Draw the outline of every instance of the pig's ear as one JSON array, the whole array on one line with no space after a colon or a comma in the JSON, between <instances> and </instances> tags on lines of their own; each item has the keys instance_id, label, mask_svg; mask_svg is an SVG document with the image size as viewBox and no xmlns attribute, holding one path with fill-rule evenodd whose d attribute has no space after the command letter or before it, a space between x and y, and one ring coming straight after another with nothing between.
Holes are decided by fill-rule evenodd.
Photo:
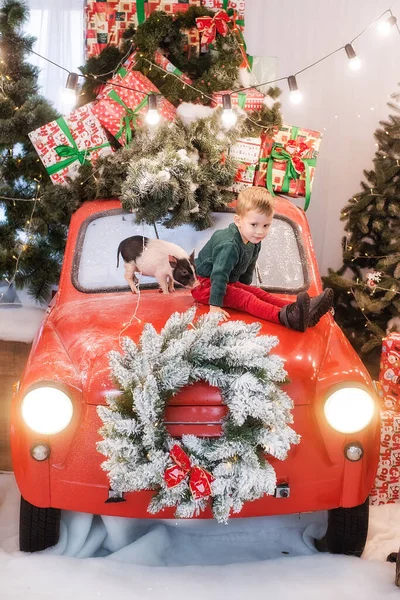
<instances>
[{"instance_id":1,"label":"pig's ear","mask_svg":"<svg viewBox=\"0 0 400 600\"><path fill-rule=\"evenodd\" d=\"M192 265L196 264L194 263L195 255L195 249L193 249L193 250L189 258L190 258L190 262L192 263Z\"/></svg>"},{"instance_id":2,"label":"pig's ear","mask_svg":"<svg viewBox=\"0 0 400 600\"><path fill-rule=\"evenodd\" d=\"M168 256L169 262L171 267L174 268L177 266L177 260L175 256L170 255Z\"/></svg>"}]
</instances>

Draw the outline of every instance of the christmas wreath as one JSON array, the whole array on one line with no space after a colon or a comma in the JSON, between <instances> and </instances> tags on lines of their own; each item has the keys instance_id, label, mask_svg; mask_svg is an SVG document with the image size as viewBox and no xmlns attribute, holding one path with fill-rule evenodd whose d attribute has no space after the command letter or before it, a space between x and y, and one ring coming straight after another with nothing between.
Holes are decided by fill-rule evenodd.
<instances>
[{"instance_id":1,"label":"christmas wreath","mask_svg":"<svg viewBox=\"0 0 400 600\"><path fill-rule=\"evenodd\" d=\"M154 514L167 507L176 507L176 517L189 518L199 514L211 500L213 514L217 521L226 524L231 512L240 513L244 503L275 492L277 475L265 455L284 460L291 445L299 443L299 437L291 428L293 402L279 386L286 378L282 358L268 353L279 342L275 336L258 336L260 323L228 322L218 326L219 315L207 314L194 321L195 308L185 312L171 315L159 335L152 325L146 323L138 345L129 338L123 339L123 353L112 352L110 358L112 372L122 391L121 395L108 397L106 406L98 407L98 413L103 423L100 433L104 439L98 443L98 450L108 458L101 466L107 471L112 490L122 492L156 490L147 510ZM200 381L219 387L223 403L229 408L222 424L223 435L217 438L203 438L185 434L179 441L170 436L164 424L164 413L169 399L184 387Z\"/></svg>"}]
</instances>

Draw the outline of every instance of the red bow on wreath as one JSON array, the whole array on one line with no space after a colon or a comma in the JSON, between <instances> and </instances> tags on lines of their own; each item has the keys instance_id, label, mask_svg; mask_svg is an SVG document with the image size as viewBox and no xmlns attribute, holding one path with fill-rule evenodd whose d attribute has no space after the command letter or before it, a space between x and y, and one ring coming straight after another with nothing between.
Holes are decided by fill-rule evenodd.
<instances>
[{"instance_id":1,"label":"red bow on wreath","mask_svg":"<svg viewBox=\"0 0 400 600\"><path fill-rule=\"evenodd\" d=\"M219 10L214 17L205 16L196 18L196 24L199 31L202 35L202 39L201 41L202 45L206 45L210 44L215 40L217 30L219 34L225 37L229 31L227 23L231 20L227 13L223 10Z\"/></svg>"},{"instance_id":2,"label":"red bow on wreath","mask_svg":"<svg viewBox=\"0 0 400 600\"><path fill-rule=\"evenodd\" d=\"M164 478L168 487L176 487L190 472L189 487L194 499L205 498L211 495L211 484L215 479L212 475L200 467L191 465L189 456L185 453L181 447L175 444L170 451L170 456L176 464L167 468L164 473Z\"/></svg>"}]
</instances>

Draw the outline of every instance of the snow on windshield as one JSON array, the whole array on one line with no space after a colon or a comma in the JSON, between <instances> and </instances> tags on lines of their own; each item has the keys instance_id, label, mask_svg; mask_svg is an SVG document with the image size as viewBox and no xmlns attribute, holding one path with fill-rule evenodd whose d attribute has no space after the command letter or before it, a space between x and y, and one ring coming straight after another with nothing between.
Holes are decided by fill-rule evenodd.
<instances>
[{"instance_id":1,"label":"snow on windshield","mask_svg":"<svg viewBox=\"0 0 400 600\"><path fill-rule=\"evenodd\" d=\"M77 246L81 247L80 256L75 257L78 266L76 281L77 286L84 291L103 291L128 288L124 277L124 265L121 256L117 267L117 250L121 241L130 236L139 235L151 238L157 238L155 228L151 225L135 223L134 214L124 213L118 210L105 212L88 222L82 243ZM304 285L304 275L300 251L293 226L286 220L275 217L267 237L263 240L258 265L258 279L255 272L253 284L261 283L263 287L286 290L296 290ZM159 238L180 245L190 254L194 248L196 256L215 230L227 227L233 220L233 213L214 213L215 224L213 228L198 232L190 225L183 225L170 230L157 223L156 227ZM141 276L141 285L155 283L155 279L151 277Z\"/></svg>"}]
</instances>

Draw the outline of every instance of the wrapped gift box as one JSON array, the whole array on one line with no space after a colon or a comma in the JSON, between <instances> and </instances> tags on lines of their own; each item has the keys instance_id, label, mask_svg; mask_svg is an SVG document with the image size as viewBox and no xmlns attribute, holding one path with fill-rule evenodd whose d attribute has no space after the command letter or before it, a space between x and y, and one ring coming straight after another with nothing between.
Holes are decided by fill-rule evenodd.
<instances>
[{"instance_id":1,"label":"wrapped gift box","mask_svg":"<svg viewBox=\"0 0 400 600\"><path fill-rule=\"evenodd\" d=\"M236 12L239 19L244 21L245 15L245 0L201 0L201 5L210 10L217 11L222 9L228 11L232 9Z\"/></svg>"},{"instance_id":2,"label":"wrapped gift box","mask_svg":"<svg viewBox=\"0 0 400 600\"><path fill-rule=\"evenodd\" d=\"M67 184L67 178L75 178L80 165L89 162L95 162L99 156L106 156L112 152L106 133L93 111L94 103L89 103L73 111L70 115L60 118L37 129L28 135L35 148L53 183L60 184Z\"/></svg>"},{"instance_id":3,"label":"wrapped gift box","mask_svg":"<svg viewBox=\"0 0 400 600\"><path fill-rule=\"evenodd\" d=\"M185 82L191 84L192 80L185 74L176 67L169 61L167 57L160 52L158 50L155 54L155 63L169 73L173 73L174 74Z\"/></svg>"},{"instance_id":4,"label":"wrapped gift box","mask_svg":"<svg viewBox=\"0 0 400 600\"><path fill-rule=\"evenodd\" d=\"M85 8L86 20L86 50L87 58L98 55L108 44L118 46L126 29L131 25L135 27L152 13L156 10L161 10L169 14L175 14L178 12L184 12L192 5L200 6L200 0L173 0L169 2L162 0L136 0L125 2L110 0L88 0Z\"/></svg>"},{"instance_id":5,"label":"wrapped gift box","mask_svg":"<svg viewBox=\"0 0 400 600\"><path fill-rule=\"evenodd\" d=\"M240 108L249 111L259 110L263 107L264 101L264 95L256 89L251 89L244 92L237 92L233 93L229 90L217 92L212 94L212 99L211 106L214 107L222 106L223 101L222 96L229 93L231 97L232 108Z\"/></svg>"},{"instance_id":6,"label":"wrapped gift box","mask_svg":"<svg viewBox=\"0 0 400 600\"><path fill-rule=\"evenodd\" d=\"M381 433L380 456L377 473L374 486L370 493L370 504L377 505L396 502L400 500L400 413L389 410L381 410Z\"/></svg>"},{"instance_id":7,"label":"wrapped gift box","mask_svg":"<svg viewBox=\"0 0 400 600\"><path fill-rule=\"evenodd\" d=\"M235 144L230 149L229 156L238 162L238 169L235 178L234 184L229 188L236 193L238 193L247 186L252 186L254 182L255 172L258 162L261 146L261 138L239 138Z\"/></svg>"},{"instance_id":8,"label":"wrapped gift box","mask_svg":"<svg viewBox=\"0 0 400 600\"><path fill-rule=\"evenodd\" d=\"M382 351L381 355L379 381L382 387L384 399L389 402L394 398L396 402L396 409L400 411L400 403L399 399L400 391L400 333L393 332L382 340Z\"/></svg>"},{"instance_id":9,"label":"wrapped gift box","mask_svg":"<svg viewBox=\"0 0 400 600\"><path fill-rule=\"evenodd\" d=\"M316 162L322 137L320 132L288 125L284 125L272 135L264 134L258 168L255 178L255 185L266 187L272 194L276 192L295 197L306 197L305 210L309 203L315 171Z\"/></svg>"},{"instance_id":10,"label":"wrapped gift box","mask_svg":"<svg viewBox=\"0 0 400 600\"><path fill-rule=\"evenodd\" d=\"M111 81L106 85L101 94L101 98L94 107L94 112L103 126L123 145L129 144L132 138L132 130L141 125L148 110L148 94L153 93L160 94L158 89L152 82L139 71L127 71L122 67ZM158 111L162 118L171 121L175 118L176 108L168 101L160 95L158 95ZM112 82L124 86L124 87L113 86Z\"/></svg>"}]
</instances>

